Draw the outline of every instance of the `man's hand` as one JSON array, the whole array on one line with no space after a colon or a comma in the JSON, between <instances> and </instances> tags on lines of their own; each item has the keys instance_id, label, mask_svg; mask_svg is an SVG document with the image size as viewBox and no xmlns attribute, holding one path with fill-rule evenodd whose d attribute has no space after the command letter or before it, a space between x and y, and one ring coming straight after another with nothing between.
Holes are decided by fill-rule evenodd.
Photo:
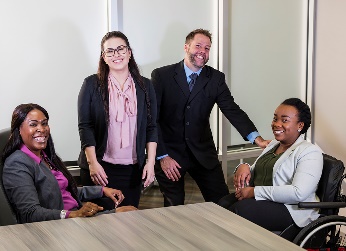
<instances>
[{"instance_id":1,"label":"man's hand","mask_svg":"<svg viewBox=\"0 0 346 251\"><path fill-rule=\"evenodd\" d=\"M256 145L262 148L263 149L272 141L270 140L264 140L261 136L257 136L259 137L256 137L255 141Z\"/></svg>"},{"instance_id":2,"label":"man's hand","mask_svg":"<svg viewBox=\"0 0 346 251\"><path fill-rule=\"evenodd\" d=\"M160 163L161 167L167 178L173 181L178 181L181 177L180 173L178 169L178 168L182 168L181 167L175 160L168 156L166 156L160 160Z\"/></svg>"}]
</instances>

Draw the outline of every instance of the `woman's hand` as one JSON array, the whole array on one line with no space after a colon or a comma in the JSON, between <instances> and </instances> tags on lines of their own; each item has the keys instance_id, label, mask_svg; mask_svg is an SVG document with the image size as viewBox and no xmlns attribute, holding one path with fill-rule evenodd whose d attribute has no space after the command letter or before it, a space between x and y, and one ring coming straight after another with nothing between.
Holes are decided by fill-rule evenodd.
<instances>
[{"instance_id":1,"label":"woman's hand","mask_svg":"<svg viewBox=\"0 0 346 251\"><path fill-rule=\"evenodd\" d=\"M75 211L71 211L68 217L68 218L83 217L89 217L94 215L100 211L104 210L103 209L103 207L101 207L91 202L88 202L84 204L79 210Z\"/></svg>"},{"instance_id":2,"label":"woman's hand","mask_svg":"<svg viewBox=\"0 0 346 251\"><path fill-rule=\"evenodd\" d=\"M96 156L95 147L93 146L89 146L85 148L85 153L89 167L91 180L97 185L106 186L108 183L108 178L103 168L99 163L97 160Z\"/></svg>"},{"instance_id":3,"label":"woman's hand","mask_svg":"<svg viewBox=\"0 0 346 251\"><path fill-rule=\"evenodd\" d=\"M154 180L155 179L154 166L154 162L150 162L148 161L144 167L142 175L142 180L144 180L145 178L144 187L145 187L149 186Z\"/></svg>"},{"instance_id":4,"label":"woman's hand","mask_svg":"<svg viewBox=\"0 0 346 251\"><path fill-rule=\"evenodd\" d=\"M102 166L96 161L95 162L89 163L90 176L92 181L97 185L106 186L108 183L108 177L105 172Z\"/></svg>"},{"instance_id":5,"label":"woman's hand","mask_svg":"<svg viewBox=\"0 0 346 251\"><path fill-rule=\"evenodd\" d=\"M254 196L254 187L244 187L246 188L241 188L236 190L235 195L235 197L239 200L245 199L248 198L253 198Z\"/></svg>"},{"instance_id":6,"label":"woman's hand","mask_svg":"<svg viewBox=\"0 0 346 251\"><path fill-rule=\"evenodd\" d=\"M251 179L251 174L249 165L245 164L240 164L242 165L239 165L237 170L235 174L234 175L234 180L233 178L234 183L234 187L237 189L243 188L249 185L250 177Z\"/></svg>"},{"instance_id":7,"label":"woman's hand","mask_svg":"<svg viewBox=\"0 0 346 251\"><path fill-rule=\"evenodd\" d=\"M115 207L117 207L123 200L125 198L121 190L105 187L103 189L103 194L107 197L113 200L115 204Z\"/></svg>"},{"instance_id":8,"label":"woman's hand","mask_svg":"<svg viewBox=\"0 0 346 251\"><path fill-rule=\"evenodd\" d=\"M142 175L142 180L144 180L145 178L144 187L150 186L149 185L154 181L155 177L155 173L154 170L156 151L157 147L157 143L155 142L148 142L146 145L147 154L148 158L147 162L144 167Z\"/></svg>"}]
</instances>

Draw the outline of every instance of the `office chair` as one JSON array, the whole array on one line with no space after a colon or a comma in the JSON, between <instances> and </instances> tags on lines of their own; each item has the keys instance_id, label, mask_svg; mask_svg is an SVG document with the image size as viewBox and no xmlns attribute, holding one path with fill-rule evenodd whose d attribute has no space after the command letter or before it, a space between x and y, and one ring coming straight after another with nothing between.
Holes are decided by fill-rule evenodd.
<instances>
[{"instance_id":1,"label":"office chair","mask_svg":"<svg viewBox=\"0 0 346 251\"><path fill-rule=\"evenodd\" d=\"M3 167L0 160L0 226L10 225L17 224L16 217L13 211L12 210L11 206L4 191L2 180ZM2 156L2 153L5 146L9 138L10 134L10 128L6 129L0 130L0 156Z\"/></svg>"},{"instance_id":2,"label":"office chair","mask_svg":"<svg viewBox=\"0 0 346 251\"><path fill-rule=\"evenodd\" d=\"M341 235L340 230L341 226L346 226L346 217L338 215L339 209L346 206L346 196L341 194L341 190L342 182L345 177L344 172L345 168L343 162L333 157L323 153L323 162L324 160L322 175L316 193L320 200L320 202L304 202L298 203L298 208L315 208L319 209L320 217L303 228L299 228L297 225L293 224L279 234L282 237L291 241L299 246L313 250L320 250L321 248L332 247L332 248L340 246Z\"/></svg>"}]
</instances>

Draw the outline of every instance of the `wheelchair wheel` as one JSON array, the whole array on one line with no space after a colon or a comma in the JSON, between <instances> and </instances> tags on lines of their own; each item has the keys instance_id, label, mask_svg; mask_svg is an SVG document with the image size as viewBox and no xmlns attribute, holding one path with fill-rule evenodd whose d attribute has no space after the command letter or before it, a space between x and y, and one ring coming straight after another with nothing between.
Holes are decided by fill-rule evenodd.
<instances>
[{"instance_id":1,"label":"wheelchair wheel","mask_svg":"<svg viewBox=\"0 0 346 251\"><path fill-rule=\"evenodd\" d=\"M305 249L309 248L310 249L329 248L338 247L343 244L342 235L341 237L340 232L341 226L346 226L346 217L334 215L326 216L318 219L312 222L301 230L292 242Z\"/></svg>"}]
</instances>

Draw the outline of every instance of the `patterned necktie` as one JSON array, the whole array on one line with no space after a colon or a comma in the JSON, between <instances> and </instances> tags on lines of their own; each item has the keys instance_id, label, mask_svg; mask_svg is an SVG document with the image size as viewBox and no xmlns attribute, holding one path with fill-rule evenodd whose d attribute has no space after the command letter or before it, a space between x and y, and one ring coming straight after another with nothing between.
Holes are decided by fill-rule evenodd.
<instances>
[{"instance_id":1,"label":"patterned necktie","mask_svg":"<svg viewBox=\"0 0 346 251\"><path fill-rule=\"evenodd\" d=\"M190 92L191 92L196 82L196 80L198 76L198 75L197 73L193 73L189 76L190 78L191 79L189 83L189 88Z\"/></svg>"}]
</instances>

